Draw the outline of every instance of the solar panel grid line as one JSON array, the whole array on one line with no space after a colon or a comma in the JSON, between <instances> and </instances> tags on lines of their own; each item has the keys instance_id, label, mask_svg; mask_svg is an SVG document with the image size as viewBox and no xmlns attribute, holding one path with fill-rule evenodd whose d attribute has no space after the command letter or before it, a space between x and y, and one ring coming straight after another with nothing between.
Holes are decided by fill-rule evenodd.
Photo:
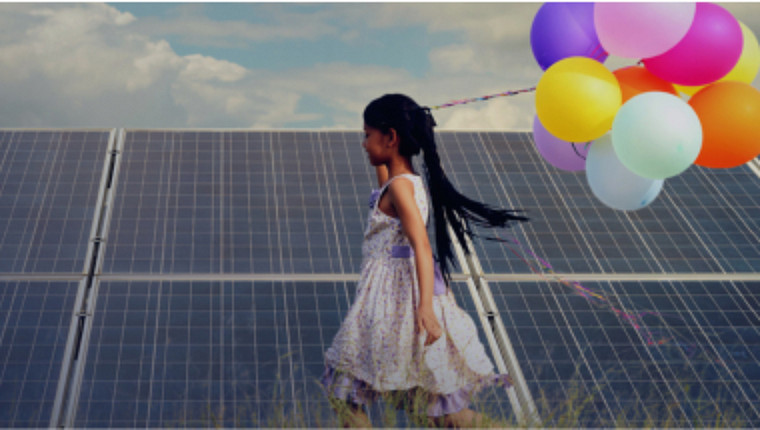
<instances>
[{"instance_id":1,"label":"solar panel grid line","mask_svg":"<svg viewBox=\"0 0 760 430\"><path fill-rule=\"evenodd\" d=\"M610 285L610 289L613 294L613 297L620 303L620 298L618 294L615 290L611 283ZM661 272L665 271L663 267L660 264L659 260L655 258L654 260L655 264L659 266ZM679 403L679 407L684 416L688 416L687 415L686 411L682 409ZM671 388L671 394L674 398L678 398L675 392L674 393ZM663 369L660 372L663 377L664 377ZM645 241L640 241L648 247ZM627 313L629 312L625 309L622 311ZM584 234L584 240L586 240L586 236ZM654 361L654 357L650 357L653 361ZM561 190L558 190L562 195ZM642 337L642 343L644 340ZM651 249L650 252L651 255Z\"/></svg>"},{"instance_id":2,"label":"solar panel grid line","mask_svg":"<svg viewBox=\"0 0 760 430\"><path fill-rule=\"evenodd\" d=\"M583 354L584 349L581 345L580 341L576 338L574 333L571 332L572 340L578 350L582 352L580 358L583 364L589 371L592 377L592 388L595 387L601 386L601 384L594 373L591 364L585 354ZM547 170L546 175L552 183L557 191L559 198L563 203L565 207L569 207L564 200L564 194L557 188L559 188L554 179ZM605 411L614 421L614 414L613 410L609 404L607 398L603 396L602 399L605 407ZM571 217L572 222L574 223L578 231L583 231L576 221L576 217ZM582 238L586 245L587 249L591 248L584 234ZM562 313L562 317L565 323L565 327L569 325L566 315ZM544 169L548 169L544 162L542 165ZM604 273L604 269L600 266L600 270ZM492 297L490 301L494 301Z\"/></svg>"},{"instance_id":3,"label":"solar panel grid line","mask_svg":"<svg viewBox=\"0 0 760 430\"><path fill-rule=\"evenodd\" d=\"M687 307L687 311L689 315L705 337L709 343L709 347L716 356L720 356L714 343L710 341L710 337L706 334L703 326L695 318L691 309ZM736 379L732 373L731 377L736 386L748 402L752 404L748 396L744 391L740 383ZM673 204L674 207L693 231L694 229L689 221L678 206L678 205ZM720 267L720 263L711 252L700 236L696 235L699 240L710 255L717 263ZM753 406L753 410L756 414L760 415L757 408ZM682 295L677 296L683 300L684 300ZM721 266L721 270L725 271Z\"/></svg>"},{"instance_id":4,"label":"solar panel grid line","mask_svg":"<svg viewBox=\"0 0 760 430\"><path fill-rule=\"evenodd\" d=\"M729 364L738 371L733 372L729 372L732 376L734 382L738 388L738 390L750 406L750 409L754 412L755 416L760 417L760 409L758 409L757 402L752 399L759 399L757 387L750 386L751 393L744 389L744 385L737 381L736 374L740 374L745 380L749 378L744 373L740 364L733 355L729 355ZM760 318L757 314L757 309L751 307L745 300L744 305L753 312L756 319L760 321ZM714 338L702 324L698 324L704 335L711 339ZM721 357L719 347L712 342L710 344L715 355ZM735 296L733 294L728 295L735 304ZM735 283L727 283L730 285L738 292ZM694 305L697 306L693 297L689 297ZM753 421L746 415L748 422ZM710 331L714 331L714 327L709 327ZM734 332L736 333L736 328L732 327ZM681 294L682 300L686 300ZM746 409L741 412L747 413ZM720 358L724 361L728 361L727 360ZM710 298L714 301L714 297ZM696 320L696 316L692 316Z\"/></svg>"},{"instance_id":5,"label":"solar panel grid line","mask_svg":"<svg viewBox=\"0 0 760 430\"><path fill-rule=\"evenodd\" d=\"M536 225L545 226L547 238L553 238L558 237L554 224L548 221L551 214L545 213L544 207L539 206L528 210L537 211L540 216L537 217L530 213L526 214L534 220L521 226L525 233L522 239L528 249L533 249L539 246L538 253L545 255L552 249L543 250L547 244L542 241L538 241L535 245L527 237L538 237L542 233L536 230ZM529 177L532 175L525 169L530 166L535 166L537 161L534 152L536 151L527 151L524 155L527 162L518 162L514 165L518 171L518 176L523 177ZM545 175L540 175L536 180L546 187L552 203L560 207L565 207L560 202L558 195L554 192L552 184L547 180ZM486 155L496 166L496 161L494 152L497 148L495 142L491 142L491 145L487 147ZM496 179L502 191L502 195L507 196L511 194L507 189L503 179L498 175ZM529 194L537 205L541 200L535 192L535 183L529 187ZM567 251L565 249L569 244L564 244L556 254L564 260L568 259ZM501 245L503 257L509 256ZM521 142L523 141L523 136L520 136ZM544 217L547 221L543 221ZM548 253L552 255L555 253Z\"/></svg>"},{"instance_id":6,"label":"solar panel grid line","mask_svg":"<svg viewBox=\"0 0 760 430\"><path fill-rule=\"evenodd\" d=\"M274 139L275 134L271 133L269 137L269 142L271 150L271 165L273 169L273 178L277 174L274 168L278 166L276 158L276 150L275 152L276 145ZM271 195L274 203L274 211L275 219L282 219L280 212L279 195L275 187L275 192ZM276 250L279 254L276 261L280 262L281 266L279 270L275 269L275 271L284 272L283 253L282 248L280 247ZM269 243L283 243L281 235L281 230L278 224L276 231L276 236L275 240Z\"/></svg>"},{"instance_id":7,"label":"solar panel grid line","mask_svg":"<svg viewBox=\"0 0 760 430\"><path fill-rule=\"evenodd\" d=\"M555 180L554 167L547 166L547 163L543 162L540 155L534 150L528 151L528 155L531 161L531 165L535 165L538 173L549 189L548 191L554 196L553 200L558 202L558 206L568 211L569 220L563 220L568 226L573 227L575 231L584 231L578 221L581 217L577 216L573 216L571 207L568 203L565 193L562 192L559 181ZM590 257L586 254L592 249L586 235L580 235L581 242L572 244L576 248L568 250L568 244L564 244L560 243L560 254L565 261L570 261L568 253L575 250L587 260L591 259L590 264L595 266L602 273L607 272L599 258L594 258L593 251ZM556 231L554 227L550 222L549 227L549 232L552 236L559 237L558 231ZM530 239L525 238L527 244L533 249L536 245L531 243ZM528 134L527 141L532 143L532 138ZM539 237L536 235L528 234L528 237ZM576 240L574 235L567 239ZM528 228L532 227L528 224Z\"/></svg>"},{"instance_id":8,"label":"solar panel grid line","mask_svg":"<svg viewBox=\"0 0 760 430\"><path fill-rule=\"evenodd\" d=\"M710 194L715 196L718 201L710 205L705 205L704 210L710 218L714 220L716 225L723 225L730 224L743 231L745 236L739 246L747 247L747 245L760 243L760 236L757 231L760 226L757 222L751 223L752 213L760 210L760 200L755 196L754 202L747 201L746 195L741 201L734 196L731 185L725 181L719 182L716 178L729 176L724 174L714 174L711 178L707 173L706 169L699 169L698 173L701 181L707 184L706 188L714 191ZM722 246L715 243L715 239L712 234L707 234L705 239L718 249L729 246L735 255L743 257L746 267L753 268L755 272L760 271L760 253L755 249L746 249L745 253L737 245L737 241L732 241ZM731 176L738 182L740 178L738 173ZM743 171L744 166L736 169ZM733 272L738 269L729 267ZM754 258L753 262L747 258Z\"/></svg>"},{"instance_id":9,"label":"solar panel grid line","mask_svg":"<svg viewBox=\"0 0 760 430\"><path fill-rule=\"evenodd\" d=\"M333 202L332 190L328 182L330 166L327 161L326 154L327 150L326 146L327 144L322 133L316 133L316 147L321 159L314 158L314 170L318 173L317 177L323 179L316 181L318 195L328 202ZM327 209L328 205L322 205L321 213L322 219L327 220L329 215L330 223L332 227L333 237L335 244L335 251L337 255L338 273L346 273L346 268L344 262L343 252L340 245L339 238L340 236L334 208ZM348 292L344 291L346 298L348 297ZM341 133L341 142L344 137Z\"/></svg>"},{"instance_id":10,"label":"solar panel grid line","mask_svg":"<svg viewBox=\"0 0 760 430\"><path fill-rule=\"evenodd\" d=\"M635 313L630 310L626 309L618 293L614 287L612 282L609 282L610 290L615 298L621 305L621 309L625 315L632 315ZM630 214L626 214L626 218L628 219L634 230L640 239L642 244L649 250L650 254L654 254L649 248L647 241L643 238L642 234L630 218ZM663 267L660 265L659 261L655 259L655 263L658 265L661 272L665 271ZM647 343L645 338L641 337L642 344ZM676 399L675 393L672 393ZM650 358L654 360L654 356ZM714 398L709 400L714 401ZM685 410L683 414L686 414Z\"/></svg>"},{"instance_id":11,"label":"solar panel grid line","mask_svg":"<svg viewBox=\"0 0 760 430\"><path fill-rule=\"evenodd\" d=\"M333 187L338 184L337 172L337 168L333 157L327 158L326 154L332 154L331 147L327 147L334 144L326 139L322 139L320 133L319 146L320 153L322 157L322 164L325 180L324 189L326 193L325 197L328 202L333 202L334 198L332 194ZM332 223L332 227L335 234L336 249L340 273L347 273L347 268L344 263L342 244L340 243L341 231L340 225L345 229L347 224L343 216L343 212L339 210L339 217L336 217L336 211L334 206L329 211ZM347 149L346 134L341 134L340 142ZM347 300L349 296L346 284L344 282L344 294ZM351 173L354 166L350 163L346 163L348 168ZM346 158L349 159L348 154L346 149ZM359 195L358 190L356 190L356 195Z\"/></svg>"},{"instance_id":12,"label":"solar panel grid line","mask_svg":"<svg viewBox=\"0 0 760 430\"><path fill-rule=\"evenodd\" d=\"M546 165L549 163L541 163L541 166L545 175L552 184L554 189L563 205L565 207L572 212L572 205L569 205L564 193L562 193L561 187L549 170L554 167L550 167ZM584 230L578 222L579 216L570 216L571 222L577 231L582 232ZM590 245L587 235L580 235L586 250L594 249ZM605 273L607 272L599 259L594 259L601 273ZM534 156L538 158L538 155Z\"/></svg>"},{"instance_id":13,"label":"solar panel grid line","mask_svg":"<svg viewBox=\"0 0 760 430\"><path fill-rule=\"evenodd\" d=\"M633 315L635 314L634 310L627 308L616 289L614 287L612 282L608 282L609 288L612 293L617 305L620 307L620 311L625 315ZM642 332L637 330L636 332L642 345L647 344L647 340ZM678 398L676 393L670 384L668 390L675 400ZM665 375L665 371L670 369L660 370L658 365L658 371L664 380L669 380ZM647 349L650 360L655 361L655 358L649 349ZM678 406L682 413L686 416L688 415L679 402Z\"/></svg>"},{"instance_id":14,"label":"solar panel grid line","mask_svg":"<svg viewBox=\"0 0 760 430\"><path fill-rule=\"evenodd\" d=\"M709 256L715 263L719 268L722 273L726 273L725 267L724 267L712 252L705 242L701 235L697 234L697 231L687 217L684 212L679 206L680 205L675 204L674 199L669 193L665 193L662 197L672 204L672 206L678 214L683 222L687 225L690 231L696 238L702 246L703 250L708 253ZM660 265L659 260L656 264Z\"/></svg>"},{"instance_id":15,"label":"solar panel grid line","mask_svg":"<svg viewBox=\"0 0 760 430\"><path fill-rule=\"evenodd\" d=\"M507 190L507 189L501 175L496 175L496 180L494 185L495 189L500 190L500 194L505 197L508 207L516 208L519 206L513 198L513 190ZM483 137L482 142L486 150L484 152L485 156L491 163L491 165L496 166L497 164L492 156L490 148L488 144L486 144L486 139ZM502 246L500 250L500 255L506 260L508 256ZM532 225L522 225L521 227L527 231L532 230ZM518 168L522 168L520 163L517 163ZM525 239L526 246L530 246ZM489 141L490 146L494 144ZM522 239L525 235L524 233L521 237ZM531 213L526 215L531 216Z\"/></svg>"},{"instance_id":16,"label":"solar panel grid line","mask_svg":"<svg viewBox=\"0 0 760 430\"><path fill-rule=\"evenodd\" d=\"M721 184L716 181L710 179L704 169L699 169L698 173L702 180L708 184L710 188L714 190L714 194L724 203L720 207L726 211L730 211L735 215L732 218L736 220L745 227L744 231L748 234L751 235L755 242L760 242L760 232L756 231L756 226L750 226L747 220L749 214L747 212L742 204L729 192L724 188L720 188ZM755 163L749 163L750 166Z\"/></svg>"},{"instance_id":17,"label":"solar panel grid line","mask_svg":"<svg viewBox=\"0 0 760 430\"><path fill-rule=\"evenodd\" d=\"M48 200L48 192L55 169L61 164L56 162L63 143L63 136L59 134L58 141L58 146L56 144L51 157L45 157L39 172L43 178L47 179L43 186L43 181L37 181L34 195L40 195L42 201ZM33 226L31 232L29 242L32 245L34 237L37 237L37 230L40 223L36 222L41 218L44 206L40 205L37 210L36 216L31 216L27 218L24 232L29 232L30 225ZM26 250L26 255L23 256L23 264L21 268L21 272L26 272L28 263L31 261L31 253L34 247L28 246ZM28 170L32 163L28 163L27 169L23 174L25 179L28 174L34 174ZM16 260L22 256L17 253ZM44 187L44 189L40 194L40 187Z\"/></svg>"},{"instance_id":18,"label":"solar panel grid line","mask_svg":"<svg viewBox=\"0 0 760 430\"><path fill-rule=\"evenodd\" d=\"M51 280L42 282L19 279L3 282L0 286L0 310L4 316L0 328L0 411L0 427L42 427L47 424L56 392L56 382L65 345L67 324L75 295L77 282Z\"/></svg>"},{"instance_id":19,"label":"solar panel grid line","mask_svg":"<svg viewBox=\"0 0 760 430\"><path fill-rule=\"evenodd\" d=\"M271 136L273 162L272 166L284 167L284 151L281 150L283 146L282 135L280 132ZM283 294L283 301L282 310L285 326L285 339L281 341L279 331L276 331L276 340L278 347L282 341L287 352L291 350L289 317L287 307L287 294ZM280 193L277 192L277 187L275 187L275 201L277 206L276 211L276 219L282 219L289 220L288 213L289 208L287 204L281 205ZM285 223L278 223L278 234L277 243L291 243L290 236L290 227L287 222ZM284 251L280 247L279 252L282 272L292 272L293 267L292 248L289 249L290 254L287 258L291 265L290 270L287 270L283 261ZM285 168L276 169L280 175L278 179L281 185L283 194L288 192L286 185ZM289 400L295 404L296 400L295 393L294 381L291 377L289 381L290 389L290 393ZM291 354L286 354L286 364L288 367L289 375L293 375L293 358ZM278 375L280 372L281 360L278 360ZM285 225L287 230L283 234L282 229L283 224ZM282 158L275 160L276 153ZM276 315L279 310L275 310Z\"/></svg>"},{"instance_id":20,"label":"solar panel grid line","mask_svg":"<svg viewBox=\"0 0 760 430\"><path fill-rule=\"evenodd\" d=\"M736 378L735 373L742 373L741 367L737 361L733 356L729 356L727 360L724 357L719 360L727 361L730 366L737 370L729 373L739 393L732 391L729 392L736 402L745 400L751 407L747 408L752 410L756 416L760 417L760 412L755 402L753 402L741 383ZM689 315L693 320L695 326L698 327L701 333L708 342L711 350L715 357L721 357L719 349L711 340L715 337L707 331L715 331L704 327L699 321L691 310L698 307L693 297L681 294L673 294L679 297L689 311ZM747 413L746 408L740 411L745 415L745 419L749 422L753 421ZM707 391L709 399L714 403L717 402L712 393ZM688 296L690 298L693 306L689 306L686 302ZM754 398L758 398L757 391L753 389L754 394ZM735 396L740 393L740 397L738 400ZM709 298L714 302L714 296ZM695 371L698 378L701 376ZM734 300L733 295L730 299Z\"/></svg>"},{"instance_id":21,"label":"solar panel grid line","mask_svg":"<svg viewBox=\"0 0 760 430\"><path fill-rule=\"evenodd\" d=\"M712 352L716 357L720 357L720 353L717 347L713 341L713 338L708 331L699 321L696 317L693 308L686 303L686 296L679 294L673 294L674 297L678 297L686 309L695 326L702 335L705 340L708 345L707 352ZM728 372L731 376L730 378L738 389L738 393L733 390L728 391L730 395L735 401L741 401L740 398L743 397L748 401L748 404L753 405L743 388L741 383L736 379L735 372ZM693 361L691 359L688 363L690 368L694 369L694 373L698 382L704 384L701 377L692 366ZM709 390L706 390L707 396L712 403L716 404L717 400ZM732 360L731 366L740 370L741 368L735 360ZM741 411L749 422L751 422L746 410ZM752 406L750 407L757 415L757 408ZM697 304L692 300L695 308Z\"/></svg>"},{"instance_id":22,"label":"solar panel grid line","mask_svg":"<svg viewBox=\"0 0 760 430\"><path fill-rule=\"evenodd\" d=\"M304 155L296 157L299 163L298 178L301 208L309 208L306 197L312 191L311 187L313 181L315 181L317 168L316 158ZM305 239L302 245L306 253L309 269L313 272L317 270L317 264L315 260L315 255L320 248L319 243L314 243L309 238L315 236L318 232L315 226L311 225L309 217L309 210L304 209L302 215L302 219L305 226ZM317 133L309 133L309 148L313 153L315 148L319 145ZM304 174L304 167L312 167L315 173L311 175ZM324 217L320 220L320 224L324 226ZM310 166L307 160L311 160L311 166ZM294 238L294 242L298 242Z\"/></svg>"}]
</instances>

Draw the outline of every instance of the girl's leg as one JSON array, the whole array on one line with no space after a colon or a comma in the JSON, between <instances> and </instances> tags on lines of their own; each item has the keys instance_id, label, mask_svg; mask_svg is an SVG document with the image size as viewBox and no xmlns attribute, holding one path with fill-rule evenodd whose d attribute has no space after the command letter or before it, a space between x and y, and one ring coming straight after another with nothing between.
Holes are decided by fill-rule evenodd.
<instances>
[{"instance_id":1,"label":"girl's leg","mask_svg":"<svg viewBox=\"0 0 760 430\"><path fill-rule=\"evenodd\" d=\"M337 399L331 397L330 401L331 405L337 416L341 427L346 428L371 428L372 426L363 406Z\"/></svg>"},{"instance_id":2,"label":"girl's leg","mask_svg":"<svg viewBox=\"0 0 760 430\"><path fill-rule=\"evenodd\" d=\"M436 427L457 428L462 428L481 427L485 425L486 421L484 415L476 412L468 408L466 408L460 411L440 417L430 417Z\"/></svg>"}]
</instances>

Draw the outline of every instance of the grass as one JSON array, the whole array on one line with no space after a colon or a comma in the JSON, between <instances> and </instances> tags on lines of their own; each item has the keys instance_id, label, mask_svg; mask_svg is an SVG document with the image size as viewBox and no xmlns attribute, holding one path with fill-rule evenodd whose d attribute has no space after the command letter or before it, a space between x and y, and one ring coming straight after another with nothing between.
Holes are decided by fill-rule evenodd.
<instances>
[{"instance_id":1,"label":"grass","mask_svg":"<svg viewBox=\"0 0 760 430\"><path fill-rule=\"evenodd\" d=\"M495 405L494 396L500 397L503 404L506 397L502 389L484 390L483 394L474 398L471 408L483 414L483 420L475 424L475 428L526 428L530 427L573 428L593 426L611 428L682 428L686 427L737 428L748 426L743 411L736 405L731 403L732 392L707 393L708 398L693 398L694 393L706 393L705 389L683 382L646 386L646 392L631 393L627 399L619 389L611 385L628 378L621 369L607 371L595 386L590 386L576 371L575 376L555 386L557 390L547 392L541 389L533 393L539 414L538 421L522 424L518 422L513 414L488 409ZM266 403L260 403L260 399L246 399L234 405L235 410L211 409L184 412L185 419L178 421L174 427L210 427L217 428L240 427L273 428L339 428L350 413L344 402L329 402L317 380L312 381L313 391L306 393L293 389L289 379L281 379L279 374L273 387L263 387L261 391L270 393ZM412 427L429 427L433 424L426 415L427 397L422 391L416 391L411 394L398 392L386 395L369 409L372 426L385 428ZM681 404L669 392L683 399ZM608 415L610 410L617 411L615 416Z\"/></svg>"},{"instance_id":2,"label":"grass","mask_svg":"<svg viewBox=\"0 0 760 430\"><path fill-rule=\"evenodd\" d=\"M738 428L747 427L741 411L735 408L719 409L715 406L720 402L689 402L698 405L692 417L683 418L682 405L671 403L644 402L632 410L620 411L617 416L608 419L600 418L597 407L605 387L599 387L589 390L576 378L568 383L566 391L567 397L559 401L551 401L544 392L537 393L536 402L541 415L539 421L531 424L520 425L513 415L505 416L487 410L489 404L479 397L472 404L473 409L484 413L482 421L475 424L473 428L576 428L589 426L588 417L595 417L594 426L610 428L682 428L687 427L710 428ZM177 427L208 427L219 428L232 427L281 428L339 428L349 413L344 402L329 403L324 396L311 398L307 403L303 393L296 393L298 399L294 402L287 398L281 384L272 394L271 408L260 417L257 411L240 408L235 413L234 424L227 418L234 412L216 411L205 411L196 419L189 419ZM427 398L419 391L410 397L402 393L396 393L386 396L370 408L372 425L376 427L389 428L407 427L420 428L434 426L425 413ZM408 407L402 410L397 408L405 402Z\"/></svg>"}]
</instances>

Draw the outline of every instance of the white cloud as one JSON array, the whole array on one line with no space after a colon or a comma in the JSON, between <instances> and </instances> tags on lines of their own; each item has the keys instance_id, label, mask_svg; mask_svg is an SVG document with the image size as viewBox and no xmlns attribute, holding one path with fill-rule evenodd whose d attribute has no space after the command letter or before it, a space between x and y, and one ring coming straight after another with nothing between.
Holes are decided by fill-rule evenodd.
<instances>
[{"instance_id":1,"label":"white cloud","mask_svg":"<svg viewBox=\"0 0 760 430\"><path fill-rule=\"evenodd\" d=\"M179 76L180 80L197 81L211 81L216 80L229 83L239 81L245 77L246 73L246 68L228 61L220 60L197 54L184 57L186 64L183 70Z\"/></svg>"},{"instance_id":2,"label":"white cloud","mask_svg":"<svg viewBox=\"0 0 760 430\"><path fill-rule=\"evenodd\" d=\"M220 47L241 46L249 43L296 39L310 40L338 33L338 29L327 22L331 16L326 12L318 11L307 13L292 13L285 11L281 5L249 5L241 4L225 5L248 15L246 18L254 19L258 22L247 21L243 19L227 20L214 20L205 16L205 6L198 4L177 6L173 14L166 17L145 17L135 24L135 29L141 33L155 37L177 36L186 43L201 47L215 46Z\"/></svg>"},{"instance_id":3,"label":"white cloud","mask_svg":"<svg viewBox=\"0 0 760 430\"><path fill-rule=\"evenodd\" d=\"M494 99L479 105L469 105L456 107L447 112L441 110L441 114L435 113L441 129L458 130L529 130L524 126L533 120L533 110L526 106L526 100L508 99ZM532 97L528 103L532 103Z\"/></svg>"},{"instance_id":4,"label":"white cloud","mask_svg":"<svg viewBox=\"0 0 760 430\"><path fill-rule=\"evenodd\" d=\"M362 25L394 31L394 26L424 26L430 33L451 32L449 44L429 50L430 70L422 77L400 68L384 66L380 57L376 64L328 63L275 71L250 68L203 53L181 56L151 25L168 22L179 25L181 18L165 20L138 18L104 4L1 4L0 13L0 126L10 127L234 127L285 128L315 120L327 127L360 129L363 106L372 99L388 92L402 92L427 105L534 86L542 75L531 54L527 35L537 5L494 4L482 5L414 5L410 4L336 5L320 9L310 23L307 13L284 12L282 5L273 5L268 13L276 19L273 24L251 26L243 22L216 22L201 16L196 5L186 6L196 35L213 39L210 43L259 38L297 38L312 34L332 34L353 40L362 40ZM435 111L441 129L530 129L534 110L532 94L521 95ZM744 14L757 9L736 6ZM278 25L288 19L297 25ZM335 28L329 24L339 21L343 24Z\"/></svg>"},{"instance_id":5,"label":"white cloud","mask_svg":"<svg viewBox=\"0 0 760 430\"><path fill-rule=\"evenodd\" d=\"M465 96L503 90L507 79L482 65L474 69L471 60L484 58L483 52L464 44L452 45L433 52L430 57L436 65L428 76L414 77L407 71L379 65L359 65L346 62L314 65L306 68L273 72L261 69L247 69L238 64L201 54L179 55L167 41L147 31L150 20L138 19L111 6L99 4L67 5L0 5L0 36L0 98L6 102L0 110L0 126L78 127L83 126L166 127L231 127L284 128L303 121L319 120L329 126L357 129L361 127L361 112L368 101L386 92L404 92L427 104L444 102L456 94ZM319 13L310 25L306 20L307 14L287 14L275 9L281 20L288 19L301 25L279 26L272 24L269 29L230 22L213 23L194 12L187 13L196 35L214 38L301 37L310 34L324 34L334 31L323 24L334 9ZM450 121L441 121L442 126L464 127L470 108L458 108L463 110ZM306 96L317 100L324 109L314 112L303 112L300 101ZM499 115L492 108L481 108L480 116L491 118L494 125ZM358 34L352 27L345 35ZM445 61L452 65L448 69L441 66ZM171 24L179 25L179 18Z\"/></svg>"}]
</instances>

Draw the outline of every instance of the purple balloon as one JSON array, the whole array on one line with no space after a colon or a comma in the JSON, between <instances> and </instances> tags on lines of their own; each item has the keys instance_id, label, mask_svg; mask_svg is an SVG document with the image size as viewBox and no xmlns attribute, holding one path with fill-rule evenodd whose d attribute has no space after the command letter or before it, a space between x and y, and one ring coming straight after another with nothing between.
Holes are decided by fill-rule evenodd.
<instances>
[{"instance_id":1,"label":"purple balloon","mask_svg":"<svg viewBox=\"0 0 760 430\"><path fill-rule=\"evenodd\" d=\"M567 142L556 137L546 130L540 122L539 117L535 115L533 125L533 136L536 147L542 157L553 166L566 171L578 171L585 170L586 158L590 145L586 143L573 143Z\"/></svg>"},{"instance_id":2,"label":"purple balloon","mask_svg":"<svg viewBox=\"0 0 760 430\"><path fill-rule=\"evenodd\" d=\"M545 70L559 60L574 56L588 57L603 63L608 55L603 48L597 35L594 23L594 3L544 3L534 17L531 29L531 44L534 56L540 67Z\"/></svg>"}]
</instances>

